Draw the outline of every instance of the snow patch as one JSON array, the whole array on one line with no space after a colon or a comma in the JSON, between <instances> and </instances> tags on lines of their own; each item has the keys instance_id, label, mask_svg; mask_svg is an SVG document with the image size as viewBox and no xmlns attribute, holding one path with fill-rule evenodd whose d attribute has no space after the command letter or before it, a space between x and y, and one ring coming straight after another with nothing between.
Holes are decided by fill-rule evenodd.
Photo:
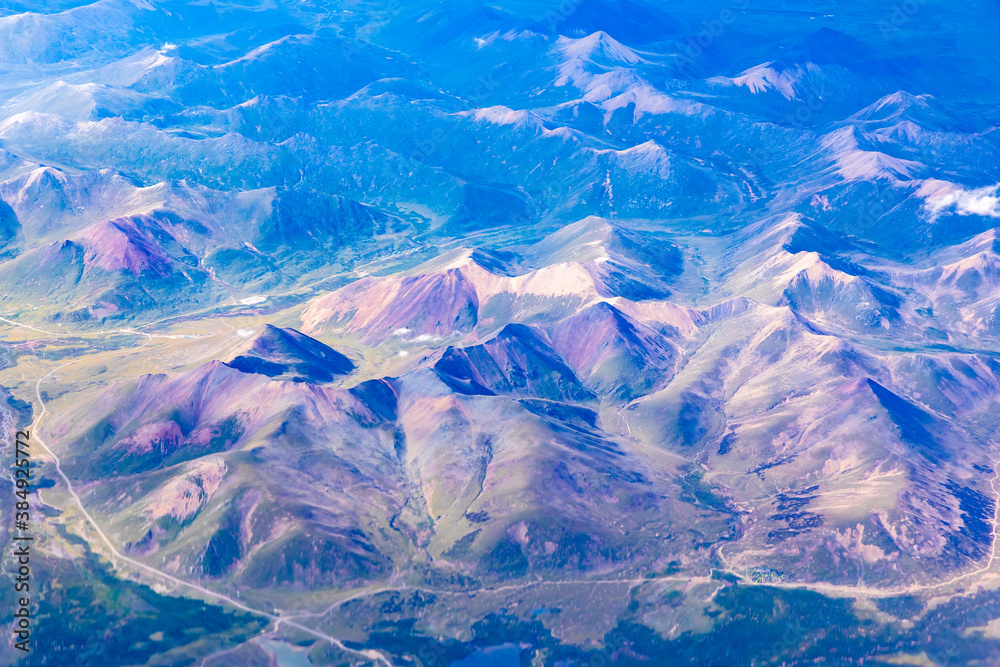
<instances>
[{"instance_id":1,"label":"snow patch","mask_svg":"<svg viewBox=\"0 0 1000 667\"><path fill-rule=\"evenodd\" d=\"M840 175L846 180L866 180L883 179L896 182L913 179L913 172L924 166L918 162L897 158L878 151L864 150L853 127L845 127L823 136L821 143L824 148L831 152Z\"/></svg>"},{"instance_id":2,"label":"snow patch","mask_svg":"<svg viewBox=\"0 0 1000 667\"><path fill-rule=\"evenodd\" d=\"M768 62L748 69L733 78L721 77L715 77L709 82L733 85L746 88L753 94L758 94L770 91L776 91L789 101L799 99L797 94L796 87L802 80L807 71L800 66L789 68L776 67L774 62ZM806 68L817 68L811 63L807 63Z\"/></svg>"},{"instance_id":3,"label":"snow patch","mask_svg":"<svg viewBox=\"0 0 1000 667\"><path fill-rule=\"evenodd\" d=\"M476 121L484 121L499 125L518 125L527 123L535 125L540 125L540 120L533 114L527 111L521 110L514 110L504 106L496 106L492 107L476 109L469 112Z\"/></svg>"},{"instance_id":4,"label":"snow patch","mask_svg":"<svg viewBox=\"0 0 1000 667\"><path fill-rule=\"evenodd\" d=\"M598 102L600 97L606 100L600 105L605 111L605 123L609 121L614 110L634 104L634 116L636 121L644 115L658 115L674 113L692 116L696 115L707 116L711 110L709 106L695 101L677 99L663 93L644 83L629 86L622 94L611 96L610 91L614 86L596 87L587 97L594 97L590 101Z\"/></svg>"}]
</instances>

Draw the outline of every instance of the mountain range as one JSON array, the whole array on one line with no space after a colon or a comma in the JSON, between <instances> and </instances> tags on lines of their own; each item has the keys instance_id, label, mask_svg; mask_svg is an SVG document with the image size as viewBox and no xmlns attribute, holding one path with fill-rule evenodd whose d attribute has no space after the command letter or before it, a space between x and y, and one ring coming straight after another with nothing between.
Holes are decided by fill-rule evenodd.
<instances>
[{"instance_id":1,"label":"mountain range","mask_svg":"<svg viewBox=\"0 0 1000 667\"><path fill-rule=\"evenodd\" d=\"M1000 415L1000 125L995 3L930 0L887 6L858 2L583 0L268 2L157 0L22 0L0 3L0 408L6 423L36 434L34 653L2 650L22 665L561 665L994 664L1000 656L1000 588L996 563Z\"/></svg>"}]
</instances>

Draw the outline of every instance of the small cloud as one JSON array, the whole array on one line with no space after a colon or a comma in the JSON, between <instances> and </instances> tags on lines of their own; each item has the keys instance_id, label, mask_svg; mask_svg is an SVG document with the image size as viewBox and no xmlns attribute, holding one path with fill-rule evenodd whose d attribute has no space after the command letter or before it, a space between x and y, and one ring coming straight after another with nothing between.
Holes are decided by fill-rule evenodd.
<instances>
[{"instance_id":1,"label":"small cloud","mask_svg":"<svg viewBox=\"0 0 1000 667\"><path fill-rule=\"evenodd\" d=\"M244 329L240 329L235 333L242 338L247 338L253 335L253 330Z\"/></svg>"},{"instance_id":2,"label":"small cloud","mask_svg":"<svg viewBox=\"0 0 1000 667\"><path fill-rule=\"evenodd\" d=\"M242 305L253 305L266 302L268 297L264 296L257 295L242 299L238 302Z\"/></svg>"},{"instance_id":3,"label":"small cloud","mask_svg":"<svg viewBox=\"0 0 1000 667\"><path fill-rule=\"evenodd\" d=\"M959 215L975 215L994 218L1000 218L1000 198L997 194L1000 184L971 190L965 190L958 186L953 186L949 188L941 188L926 198L925 205L934 217L950 210Z\"/></svg>"},{"instance_id":4,"label":"small cloud","mask_svg":"<svg viewBox=\"0 0 1000 667\"><path fill-rule=\"evenodd\" d=\"M398 337L404 336L411 332L411 329L403 327L405 328L399 328L393 331L391 335Z\"/></svg>"},{"instance_id":5,"label":"small cloud","mask_svg":"<svg viewBox=\"0 0 1000 667\"><path fill-rule=\"evenodd\" d=\"M405 350L401 350L397 353L400 358L404 358L408 356L409 356L409 352Z\"/></svg>"},{"instance_id":6,"label":"small cloud","mask_svg":"<svg viewBox=\"0 0 1000 667\"><path fill-rule=\"evenodd\" d=\"M443 339L439 336L436 336L428 334L422 334L413 339L416 342L430 342L428 341L437 342Z\"/></svg>"}]
</instances>

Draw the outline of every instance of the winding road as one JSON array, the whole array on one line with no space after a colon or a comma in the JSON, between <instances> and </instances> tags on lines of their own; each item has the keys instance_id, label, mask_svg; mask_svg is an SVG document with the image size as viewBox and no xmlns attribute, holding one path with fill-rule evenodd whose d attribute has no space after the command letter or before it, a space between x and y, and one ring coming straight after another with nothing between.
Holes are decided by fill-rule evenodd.
<instances>
[{"instance_id":1,"label":"winding road","mask_svg":"<svg viewBox=\"0 0 1000 667\"><path fill-rule=\"evenodd\" d=\"M179 587L196 592L202 596L223 603L250 614L265 618L275 623L275 631L283 624L309 635L330 643L345 653L393 667L392 662L380 652L375 650L358 650L347 647L342 641L327 634L266 611L256 609L228 596L218 593L198 584L183 580L121 553L108 537L85 507L72 482L62 469L60 459L42 438L39 431L42 420L49 413L40 392L42 383L63 368L91 359L117 354L119 350L85 356L58 366L37 380L35 387L36 398L42 409L30 427L33 440L42 447L48 457L53 461L57 475L62 481L75 504L117 563L127 565ZM192 336L155 335L129 330L119 330L111 332L95 332L91 335L114 333L127 333L143 336L147 339L144 343L131 349L136 350L148 345L155 338L188 338ZM69 338L87 334L64 335L46 331L1 318L3 322L57 337Z\"/></svg>"},{"instance_id":2,"label":"winding road","mask_svg":"<svg viewBox=\"0 0 1000 667\"><path fill-rule=\"evenodd\" d=\"M577 585L627 585L630 590L645 583L666 582L705 583L713 579L708 575L670 576L624 579L583 579L529 582L461 591L402 585L388 585L359 591L334 602L321 611L277 614L254 608L238 600L195 583L189 582L125 555L116 547L86 508L71 480L62 469L60 459L41 437L39 431L43 419L49 413L41 394L41 385L62 369L84 361L122 353L120 349L82 357L58 366L39 378L35 384L35 395L41 410L31 426L32 436L52 461L57 474L75 505L95 532L116 563L128 566L177 587L267 620L274 624L272 632L277 632L284 625L331 644L347 654L392 667L392 661L381 652L373 649L352 649L335 637L298 623L295 619L323 617L348 601L392 591L418 590L438 594L472 595L520 590L536 587L551 587ZM991 551L985 565L975 570L960 574L946 581L895 588L877 588L860 585L844 585L810 582L778 582L759 583L748 581L728 564L720 546L716 552L723 566L718 571L738 577L742 584L788 589L805 589L828 595L876 597L890 597L945 588L989 571L997 557L997 544L1000 537L1000 490L996 487L1000 476L1000 461L990 482L995 497ZM151 334L130 329L81 333L51 332L0 317L0 322L58 338L73 338L98 335L127 334L145 337L145 342L128 350L138 350L159 338L172 339L201 337L194 335ZM620 409L618 415L625 419Z\"/></svg>"}]
</instances>

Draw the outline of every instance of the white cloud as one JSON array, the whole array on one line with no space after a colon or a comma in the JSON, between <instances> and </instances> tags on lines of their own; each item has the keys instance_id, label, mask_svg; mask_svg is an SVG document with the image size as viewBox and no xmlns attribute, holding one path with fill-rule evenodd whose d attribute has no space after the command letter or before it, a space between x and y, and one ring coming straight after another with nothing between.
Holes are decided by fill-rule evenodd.
<instances>
[{"instance_id":1,"label":"white cloud","mask_svg":"<svg viewBox=\"0 0 1000 667\"><path fill-rule=\"evenodd\" d=\"M976 215L994 218L1000 218L1000 198L997 193L1000 188L1000 184L971 190L965 190L958 186L953 186L949 188L939 188L925 200L926 207L935 216L948 211L952 211L960 215Z\"/></svg>"},{"instance_id":2,"label":"white cloud","mask_svg":"<svg viewBox=\"0 0 1000 667\"><path fill-rule=\"evenodd\" d=\"M411 329L403 327L405 328L399 328L393 331L391 335L399 337L400 336L404 336L409 333Z\"/></svg>"}]
</instances>

